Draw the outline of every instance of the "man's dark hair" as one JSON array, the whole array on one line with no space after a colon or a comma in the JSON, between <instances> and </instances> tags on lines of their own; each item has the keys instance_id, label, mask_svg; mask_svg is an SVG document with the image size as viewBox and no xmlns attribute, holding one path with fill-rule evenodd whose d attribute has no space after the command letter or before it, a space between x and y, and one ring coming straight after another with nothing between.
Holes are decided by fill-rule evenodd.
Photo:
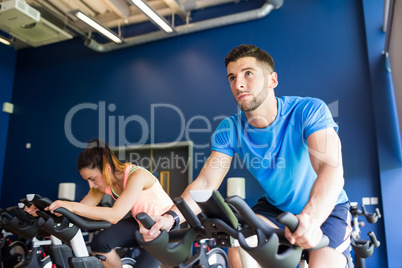
<instances>
[{"instance_id":1,"label":"man's dark hair","mask_svg":"<svg viewBox=\"0 0 402 268\"><path fill-rule=\"evenodd\" d=\"M255 46L251 45L241 45L231 50L225 59L225 66L227 67L230 62L235 62L239 59L245 57L254 57L259 62L265 64L270 68L272 72L275 70L274 62L271 56L265 51Z\"/></svg>"}]
</instances>

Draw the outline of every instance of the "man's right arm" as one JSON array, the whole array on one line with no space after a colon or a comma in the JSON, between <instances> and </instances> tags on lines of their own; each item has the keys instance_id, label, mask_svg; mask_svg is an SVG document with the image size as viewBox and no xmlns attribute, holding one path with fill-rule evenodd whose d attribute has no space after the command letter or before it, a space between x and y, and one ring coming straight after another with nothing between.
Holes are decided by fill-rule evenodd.
<instances>
[{"instance_id":1,"label":"man's right arm","mask_svg":"<svg viewBox=\"0 0 402 268\"><path fill-rule=\"evenodd\" d=\"M196 215L201 212L201 211L195 201L191 198L190 193L191 190L217 190L221 184L223 180L230 168L232 157L213 150L210 156L204 165L199 175L185 190L182 195L182 197ZM173 217L167 213L166 215L154 217L155 225L149 230L141 226L140 231L143 236L145 241L149 241L155 239L160 234L160 230L170 230L174 222ZM184 222L185 220L176 206L172 206L171 210L175 212L180 218L180 222Z\"/></svg>"}]
</instances>

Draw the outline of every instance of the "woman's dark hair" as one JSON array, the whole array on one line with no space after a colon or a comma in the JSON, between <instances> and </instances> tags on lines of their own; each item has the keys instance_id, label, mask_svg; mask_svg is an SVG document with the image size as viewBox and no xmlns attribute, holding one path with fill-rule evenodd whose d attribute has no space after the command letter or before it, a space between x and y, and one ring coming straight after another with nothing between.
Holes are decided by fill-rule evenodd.
<instances>
[{"instance_id":1,"label":"woman's dark hair","mask_svg":"<svg viewBox=\"0 0 402 268\"><path fill-rule=\"evenodd\" d=\"M126 165L120 162L113 153L110 148L106 143L98 139L88 141L87 148L83 150L80 154L78 158L78 170L81 170L85 168L93 169L97 169L101 171L103 175L105 181L107 185L112 185L111 179L108 175L108 167L110 166L112 173L114 174L117 172L124 172Z\"/></svg>"}]
</instances>

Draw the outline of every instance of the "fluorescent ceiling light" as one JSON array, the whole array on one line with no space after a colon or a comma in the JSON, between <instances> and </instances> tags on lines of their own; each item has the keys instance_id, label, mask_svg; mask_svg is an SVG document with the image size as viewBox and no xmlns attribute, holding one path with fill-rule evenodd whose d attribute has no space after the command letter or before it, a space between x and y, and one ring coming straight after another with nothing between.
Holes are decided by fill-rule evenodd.
<instances>
[{"instance_id":1,"label":"fluorescent ceiling light","mask_svg":"<svg viewBox=\"0 0 402 268\"><path fill-rule=\"evenodd\" d=\"M10 43L8 40L1 37L0 38L0 42L6 45L11 45L11 41Z\"/></svg>"},{"instance_id":2,"label":"fluorescent ceiling light","mask_svg":"<svg viewBox=\"0 0 402 268\"><path fill-rule=\"evenodd\" d=\"M84 14L80 11L74 11L73 14L78 18L90 26L103 35L111 40L116 43L122 43L122 40L115 34L90 18Z\"/></svg>"},{"instance_id":3,"label":"fluorescent ceiling light","mask_svg":"<svg viewBox=\"0 0 402 268\"><path fill-rule=\"evenodd\" d=\"M158 14L149 6L141 0L131 0L136 7L138 8L155 23L160 27L166 32L169 33L173 32L173 29L168 23L165 19Z\"/></svg>"}]
</instances>

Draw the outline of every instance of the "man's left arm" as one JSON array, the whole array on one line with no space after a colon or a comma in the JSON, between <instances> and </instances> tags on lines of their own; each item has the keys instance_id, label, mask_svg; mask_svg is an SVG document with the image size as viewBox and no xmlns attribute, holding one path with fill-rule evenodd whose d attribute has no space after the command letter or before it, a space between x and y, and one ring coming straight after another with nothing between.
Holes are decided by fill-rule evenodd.
<instances>
[{"instance_id":1,"label":"man's left arm","mask_svg":"<svg viewBox=\"0 0 402 268\"><path fill-rule=\"evenodd\" d=\"M333 128L326 128L313 133L307 138L307 142L309 153L311 163L317 175L317 178L312 188L308 202L302 211L297 217L299 218L299 227L292 235L288 229L286 235L290 242L299 244L302 248L310 248L316 246L321 239L322 233L320 227L330 214L336 204L338 197L344 186L343 170L340 139Z\"/></svg>"}]
</instances>

